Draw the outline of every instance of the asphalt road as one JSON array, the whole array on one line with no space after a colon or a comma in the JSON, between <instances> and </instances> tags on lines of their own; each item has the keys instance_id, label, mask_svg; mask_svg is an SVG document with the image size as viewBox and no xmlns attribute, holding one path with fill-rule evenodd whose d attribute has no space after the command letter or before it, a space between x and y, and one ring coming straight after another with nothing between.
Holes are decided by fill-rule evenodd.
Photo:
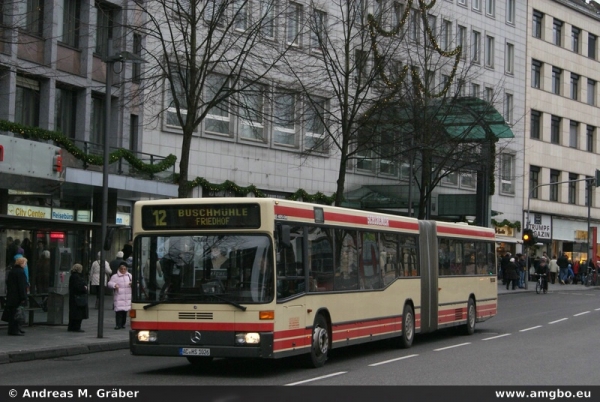
<instances>
[{"instance_id":1,"label":"asphalt road","mask_svg":"<svg viewBox=\"0 0 600 402\"><path fill-rule=\"evenodd\" d=\"M584 288L579 291L557 292L541 295L530 292L500 296L498 315L487 322L478 324L474 336L464 336L452 330L417 336L411 350L394 349L388 342L380 342L332 351L329 361L322 369L306 369L299 358L269 361L226 359L215 360L209 369L202 370L194 369L182 358L135 357L126 350L80 355L54 359L0 365L0 377L2 385L219 385L253 386L262 385L583 385L596 385L600 365L598 336L600 328L600 291Z\"/></svg>"}]
</instances>

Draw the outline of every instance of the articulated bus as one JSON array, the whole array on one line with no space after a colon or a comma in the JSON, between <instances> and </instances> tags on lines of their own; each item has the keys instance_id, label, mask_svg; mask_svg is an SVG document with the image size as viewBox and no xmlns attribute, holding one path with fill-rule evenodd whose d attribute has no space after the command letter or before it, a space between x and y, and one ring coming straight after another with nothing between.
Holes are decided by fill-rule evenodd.
<instances>
[{"instance_id":1,"label":"articulated bus","mask_svg":"<svg viewBox=\"0 0 600 402\"><path fill-rule=\"evenodd\" d=\"M416 334L459 325L466 334L473 334L476 323L493 317L497 311L495 234L493 229L457 224L422 220L380 213L270 198L202 198L136 202L134 210L133 302L131 312L130 348L133 355L182 356L195 366L205 366L214 358L240 357L274 359L303 354L309 366L322 367L333 348L386 339L401 347L410 348Z\"/></svg>"}]
</instances>

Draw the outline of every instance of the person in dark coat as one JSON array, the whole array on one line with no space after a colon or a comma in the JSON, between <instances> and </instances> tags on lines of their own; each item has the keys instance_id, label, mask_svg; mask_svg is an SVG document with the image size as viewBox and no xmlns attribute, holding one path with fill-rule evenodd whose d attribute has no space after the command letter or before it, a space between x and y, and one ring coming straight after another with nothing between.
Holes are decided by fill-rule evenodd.
<instances>
[{"instance_id":1,"label":"person in dark coat","mask_svg":"<svg viewBox=\"0 0 600 402\"><path fill-rule=\"evenodd\" d=\"M16 259L14 266L8 273L6 279L6 287L7 291L5 308L2 317L2 321L8 322L8 335L21 336L25 333L20 327L20 323L14 319L14 317L18 306L27 306L27 280L24 269L27 263L27 258L21 257Z\"/></svg>"},{"instance_id":2,"label":"person in dark coat","mask_svg":"<svg viewBox=\"0 0 600 402\"><path fill-rule=\"evenodd\" d=\"M83 269L82 264L74 264L71 270L71 274L69 280L69 318L68 331L73 332L85 332L81 327L82 320L89 318L89 313L88 306L78 306L75 300L75 296L79 294L87 294L87 288L85 280L82 273Z\"/></svg>"},{"instance_id":3,"label":"person in dark coat","mask_svg":"<svg viewBox=\"0 0 600 402\"><path fill-rule=\"evenodd\" d=\"M505 275L506 281L506 286L507 290L508 290L511 283L512 283L512 290L515 290L518 285L519 276L518 271L518 269L514 258L510 258L509 262L506 265L506 277Z\"/></svg>"}]
</instances>

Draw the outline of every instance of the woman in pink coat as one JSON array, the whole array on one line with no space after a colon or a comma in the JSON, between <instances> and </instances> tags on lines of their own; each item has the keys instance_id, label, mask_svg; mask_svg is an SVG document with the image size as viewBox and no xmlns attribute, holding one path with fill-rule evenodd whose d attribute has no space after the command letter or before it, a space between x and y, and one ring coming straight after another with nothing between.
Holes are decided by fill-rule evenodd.
<instances>
[{"instance_id":1,"label":"woman in pink coat","mask_svg":"<svg viewBox=\"0 0 600 402\"><path fill-rule=\"evenodd\" d=\"M127 317L127 312L131 309L132 291L132 277L130 273L128 273L126 261L122 261L118 268L118 272L112 276L107 285L110 289L113 289L113 294L114 308L116 315L116 324L115 329L121 329L125 328Z\"/></svg>"}]
</instances>

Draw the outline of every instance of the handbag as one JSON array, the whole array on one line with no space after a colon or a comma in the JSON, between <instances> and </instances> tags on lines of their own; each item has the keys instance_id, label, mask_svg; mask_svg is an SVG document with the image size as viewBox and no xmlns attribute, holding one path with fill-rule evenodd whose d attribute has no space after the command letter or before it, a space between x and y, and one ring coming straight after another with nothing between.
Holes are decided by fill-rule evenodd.
<instances>
[{"instance_id":1,"label":"handbag","mask_svg":"<svg viewBox=\"0 0 600 402\"><path fill-rule=\"evenodd\" d=\"M14 320L15 321L20 324L24 324L26 320L25 318L25 314L24 307L22 306L18 306L15 311Z\"/></svg>"},{"instance_id":2,"label":"handbag","mask_svg":"<svg viewBox=\"0 0 600 402\"><path fill-rule=\"evenodd\" d=\"M75 295L75 304L78 306L87 306L88 304L88 298L87 293L83 293L85 294L79 294Z\"/></svg>"}]
</instances>

